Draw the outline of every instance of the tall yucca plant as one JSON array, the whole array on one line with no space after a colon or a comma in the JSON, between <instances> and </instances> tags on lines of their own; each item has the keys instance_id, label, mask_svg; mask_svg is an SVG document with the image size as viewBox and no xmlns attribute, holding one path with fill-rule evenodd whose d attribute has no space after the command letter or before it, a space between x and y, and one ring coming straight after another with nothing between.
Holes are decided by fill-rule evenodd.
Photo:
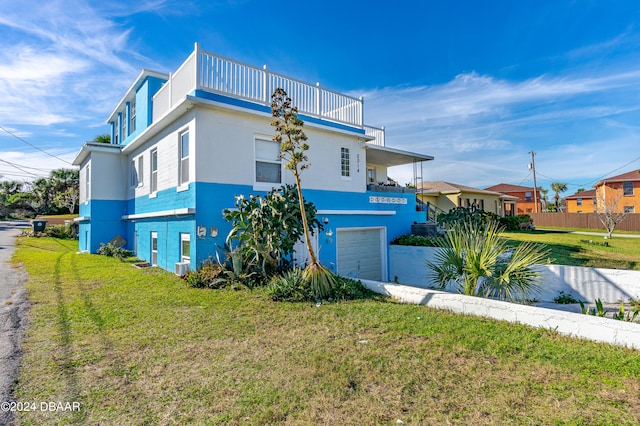
<instances>
[{"instance_id":1,"label":"tall yucca plant","mask_svg":"<svg viewBox=\"0 0 640 426\"><path fill-rule=\"evenodd\" d=\"M522 243L515 250L508 246L506 240L499 236L503 229L495 222L489 222L485 227L467 222L456 223L447 233L446 236L439 239L437 244L440 249L432 261L427 261L428 275L435 283L436 287L443 289L451 283L458 292L466 295L497 298L503 300L514 300L526 297L539 289L539 281L540 272L536 265L547 262L549 251L542 246L531 243Z\"/></svg>"},{"instance_id":2,"label":"tall yucca plant","mask_svg":"<svg viewBox=\"0 0 640 426\"><path fill-rule=\"evenodd\" d=\"M320 263L311 245L309 225L307 219L300 181L300 172L310 166L305 152L310 148L306 143L307 137L303 130L304 123L297 115L297 108L292 106L292 102L284 89L277 88L272 95L271 107L273 120L271 124L275 127L275 135L272 140L280 143L280 157L286 160L286 167L293 172L297 189L306 246L310 257L310 263L304 270L303 277L310 285L314 296L319 299L325 298L329 296L333 287L335 287L336 279L334 274Z\"/></svg>"}]
</instances>

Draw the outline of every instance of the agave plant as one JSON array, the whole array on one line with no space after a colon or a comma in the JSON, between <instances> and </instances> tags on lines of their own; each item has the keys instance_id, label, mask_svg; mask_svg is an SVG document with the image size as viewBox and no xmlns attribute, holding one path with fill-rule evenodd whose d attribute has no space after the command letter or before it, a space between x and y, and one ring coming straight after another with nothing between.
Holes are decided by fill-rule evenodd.
<instances>
[{"instance_id":1,"label":"agave plant","mask_svg":"<svg viewBox=\"0 0 640 426\"><path fill-rule=\"evenodd\" d=\"M490 221L486 226L479 226L472 222L465 221L456 224L442 237L436 243L440 249L434 259L426 262L429 269L428 275L435 283L435 288L445 289L450 284L458 292L466 295L495 298L503 300L512 300L525 299L532 293L538 290L540 286L539 282L540 272L536 265L547 262L549 251L542 246L532 243L522 243L514 249L509 246L506 240L499 236L503 229L497 222Z\"/></svg>"}]
</instances>

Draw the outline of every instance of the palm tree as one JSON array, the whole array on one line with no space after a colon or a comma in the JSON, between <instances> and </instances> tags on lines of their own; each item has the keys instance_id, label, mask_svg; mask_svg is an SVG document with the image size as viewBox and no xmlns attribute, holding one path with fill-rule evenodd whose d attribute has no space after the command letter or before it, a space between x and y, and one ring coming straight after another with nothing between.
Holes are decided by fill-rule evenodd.
<instances>
[{"instance_id":1,"label":"palm tree","mask_svg":"<svg viewBox=\"0 0 640 426\"><path fill-rule=\"evenodd\" d=\"M92 141L92 142L99 143L103 143L110 144L111 142L111 140L110 135L106 134L102 134L95 137Z\"/></svg>"},{"instance_id":2,"label":"palm tree","mask_svg":"<svg viewBox=\"0 0 640 426\"><path fill-rule=\"evenodd\" d=\"M539 191L543 194L542 195L543 211L547 211L548 197L548 189L542 189Z\"/></svg>"},{"instance_id":3,"label":"palm tree","mask_svg":"<svg viewBox=\"0 0 640 426\"><path fill-rule=\"evenodd\" d=\"M551 189L553 190L555 194L554 195L556 211L559 211L559 201L560 197L559 193L564 192L567 190L567 184L565 183L556 182L551 184Z\"/></svg>"},{"instance_id":4,"label":"palm tree","mask_svg":"<svg viewBox=\"0 0 640 426\"><path fill-rule=\"evenodd\" d=\"M540 276L537 264L546 263L549 252L542 246L529 242L522 243L514 249L508 245L506 240L499 236L503 229L494 220L485 225L465 221L456 223L446 235L437 240L440 248L433 261L425 261L429 269L428 275L435 283L436 288L444 289L452 282L456 292L471 296L490 297L506 300L528 299L530 294L541 288L538 280Z\"/></svg>"}]
</instances>

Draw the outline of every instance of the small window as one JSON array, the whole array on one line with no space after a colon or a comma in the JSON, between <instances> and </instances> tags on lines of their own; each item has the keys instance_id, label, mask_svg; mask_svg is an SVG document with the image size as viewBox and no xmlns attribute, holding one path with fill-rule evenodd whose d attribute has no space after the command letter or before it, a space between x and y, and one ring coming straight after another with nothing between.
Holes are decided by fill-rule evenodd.
<instances>
[{"instance_id":1,"label":"small window","mask_svg":"<svg viewBox=\"0 0 640 426\"><path fill-rule=\"evenodd\" d=\"M136 187L138 182L138 177L136 168L136 164L135 160L132 160L130 165L131 169L130 184L131 187Z\"/></svg>"},{"instance_id":2,"label":"small window","mask_svg":"<svg viewBox=\"0 0 640 426\"><path fill-rule=\"evenodd\" d=\"M144 182L144 157L141 155L138 159L138 169L137 167L138 175L138 186L143 186Z\"/></svg>"},{"instance_id":3,"label":"small window","mask_svg":"<svg viewBox=\"0 0 640 426\"><path fill-rule=\"evenodd\" d=\"M150 262L152 266L157 266L158 248L158 239L157 232L151 232L151 260Z\"/></svg>"},{"instance_id":4,"label":"small window","mask_svg":"<svg viewBox=\"0 0 640 426\"><path fill-rule=\"evenodd\" d=\"M256 170L255 181L265 183L274 183L279 184L282 180L282 170L280 154L280 146L278 142L268 140L256 139L255 142L255 166Z\"/></svg>"},{"instance_id":5,"label":"small window","mask_svg":"<svg viewBox=\"0 0 640 426\"><path fill-rule=\"evenodd\" d=\"M635 207L633 206L624 206L624 213L635 213Z\"/></svg>"},{"instance_id":6,"label":"small window","mask_svg":"<svg viewBox=\"0 0 640 426\"><path fill-rule=\"evenodd\" d=\"M532 192L528 191L526 192L525 193L525 201L532 201Z\"/></svg>"},{"instance_id":7,"label":"small window","mask_svg":"<svg viewBox=\"0 0 640 426\"><path fill-rule=\"evenodd\" d=\"M135 123L136 117L136 105L133 101L130 105L130 122L129 126L130 130L130 134L134 132L136 128L136 121Z\"/></svg>"},{"instance_id":8,"label":"small window","mask_svg":"<svg viewBox=\"0 0 640 426\"><path fill-rule=\"evenodd\" d=\"M124 115L121 120L122 122L122 135L123 139L126 139L128 135L127 130L127 124L128 118L126 115L126 109Z\"/></svg>"},{"instance_id":9,"label":"small window","mask_svg":"<svg viewBox=\"0 0 640 426\"><path fill-rule=\"evenodd\" d=\"M90 167L91 166L87 165L85 175L85 187L86 197L85 201L87 201L89 200L91 195L90 192Z\"/></svg>"},{"instance_id":10,"label":"small window","mask_svg":"<svg viewBox=\"0 0 640 426\"><path fill-rule=\"evenodd\" d=\"M583 204L583 202L582 198L579 198L575 201L577 201L577 205L580 206L584 205Z\"/></svg>"},{"instance_id":11,"label":"small window","mask_svg":"<svg viewBox=\"0 0 640 426\"><path fill-rule=\"evenodd\" d=\"M158 171L157 154L157 149L154 149L151 153L151 182L150 189L151 193L153 193L157 191L157 175Z\"/></svg>"},{"instance_id":12,"label":"small window","mask_svg":"<svg viewBox=\"0 0 640 426\"><path fill-rule=\"evenodd\" d=\"M180 153L179 176L179 185L185 184L189 182L189 131L180 134Z\"/></svg>"},{"instance_id":13,"label":"small window","mask_svg":"<svg viewBox=\"0 0 640 426\"><path fill-rule=\"evenodd\" d=\"M344 177L349 177L350 175L350 158L349 149L342 146L341 151L341 176Z\"/></svg>"},{"instance_id":14,"label":"small window","mask_svg":"<svg viewBox=\"0 0 640 426\"><path fill-rule=\"evenodd\" d=\"M186 233L180 233L180 262L185 262L190 263L190 234Z\"/></svg>"},{"instance_id":15,"label":"small window","mask_svg":"<svg viewBox=\"0 0 640 426\"><path fill-rule=\"evenodd\" d=\"M376 183L376 178L375 169L373 168L368 168L367 171L367 182L372 184Z\"/></svg>"},{"instance_id":16,"label":"small window","mask_svg":"<svg viewBox=\"0 0 640 426\"><path fill-rule=\"evenodd\" d=\"M633 182L623 182L623 192L624 196L633 196L634 192L634 187Z\"/></svg>"}]
</instances>

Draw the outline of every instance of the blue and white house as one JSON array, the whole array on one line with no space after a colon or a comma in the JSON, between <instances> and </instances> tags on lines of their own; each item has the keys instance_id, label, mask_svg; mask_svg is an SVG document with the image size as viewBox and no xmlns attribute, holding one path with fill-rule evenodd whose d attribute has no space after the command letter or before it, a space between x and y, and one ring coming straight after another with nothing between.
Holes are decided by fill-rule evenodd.
<instances>
[{"instance_id":1,"label":"blue and white house","mask_svg":"<svg viewBox=\"0 0 640 426\"><path fill-rule=\"evenodd\" d=\"M424 219L417 210L415 189L388 185L387 171L389 167L413 163L419 175L423 163L434 157L385 147L384 130L365 126L362 100L271 72L265 67L257 68L206 52L196 42L194 50L175 73L166 74L143 69L107 120L111 127L111 144L85 143L73 162L80 167L79 249L92 253L119 234L138 257L167 270L181 272L195 268L222 245L231 227L222 216L222 209L233 208L236 195L262 194L283 184L294 183L293 176L278 157L279 147L272 139L274 130L271 124L270 97L276 87L286 89L304 122L310 148L307 152L311 166L302 173L303 195L317 206L319 218L325 223L325 231L316 234L314 242L322 262L341 275L380 280L388 279L388 245L393 238L409 232L413 223ZM298 258L305 258L302 245Z\"/></svg>"}]
</instances>

